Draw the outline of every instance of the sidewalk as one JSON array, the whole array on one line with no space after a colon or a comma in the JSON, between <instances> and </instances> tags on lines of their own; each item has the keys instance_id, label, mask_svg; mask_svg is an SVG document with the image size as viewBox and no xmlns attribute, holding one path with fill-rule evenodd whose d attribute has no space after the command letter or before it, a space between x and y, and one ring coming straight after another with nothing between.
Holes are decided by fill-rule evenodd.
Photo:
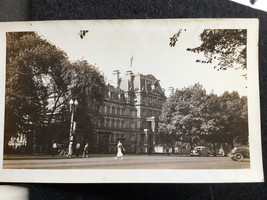
<instances>
[{"instance_id":1,"label":"sidewalk","mask_svg":"<svg viewBox=\"0 0 267 200\"><path fill-rule=\"evenodd\" d=\"M81 154L78 158L74 154L72 158L69 158L65 156L60 156L58 155L54 157L52 157L52 155L30 154L7 154L9 155L4 155L3 159L6 160L27 160L46 159L74 159L83 158ZM102 157L114 157L117 155L115 154L89 154L89 158ZM170 154L169 156L166 154L151 154L150 156L157 156L180 157L190 157L190 156L183 154L184 155L176 154ZM148 154L125 154L125 156L149 156ZM218 155L215 157L224 157L219 155ZM198 156L193 156L196 157ZM214 156L209 156L212 157Z\"/></svg>"},{"instance_id":2,"label":"sidewalk","mask_svg":"<svg viewBox=\"0 0 267 200\"><path fill-rule=\"evenodd\" d=\"M65 156L58 156L52 157L52 155L41 155L35 154L37 155L31 154L12 154L8 155L4 155L3 159L6 160L28 160L45 159L69 159L83 158L81 154L79 157L75 157L77 156L75 155L74 154L72 158L69 158ZM89 158L92 157L114 157L114 155L112 154L89 154Z\"/></svg>"}]
</instances>

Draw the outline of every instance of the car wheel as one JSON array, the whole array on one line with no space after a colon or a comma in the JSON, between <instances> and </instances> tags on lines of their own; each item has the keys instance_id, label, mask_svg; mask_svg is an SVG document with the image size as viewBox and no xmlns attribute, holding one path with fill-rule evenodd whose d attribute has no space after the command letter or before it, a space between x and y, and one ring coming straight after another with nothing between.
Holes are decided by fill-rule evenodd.
<instances>
[{"instance_id":1,"label":"car wheel","mask_svg":"<svg viewBox=\"0 0 267 200\"><path fill-rule=\"evenodd\" d=\"M235 157L231 157L232 160L235 161L236 161Z\"/></svg>"},{"instance_id":2,"label":"car wheel","mask_svg":"<svg viewBox=\"0 0 267 200\"><path fill-rule=\"evenodd\" d=\"M235 160L238 161L242 161L244 157L243 154L239 153L238 152L235 156Z\"/></svg>"}]
</instances>

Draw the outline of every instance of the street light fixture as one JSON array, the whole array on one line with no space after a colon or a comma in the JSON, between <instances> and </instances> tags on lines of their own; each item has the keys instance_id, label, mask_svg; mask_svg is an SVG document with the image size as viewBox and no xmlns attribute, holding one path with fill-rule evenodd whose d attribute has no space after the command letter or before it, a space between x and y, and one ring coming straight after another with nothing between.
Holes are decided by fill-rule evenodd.
<instances>
[{"instance_id":1,"label":"street light fixture","mask_svg":"<svg viewBox=\"0 0 267 200\"><path fill-rule=\"evenodd\" d=\"M70 106L71 118L70 125L69 140L69 146L68 157L71 157L73 152L73 136L75 132L76 126L76 121L74 121L74 113L76 112L76 108L78 104L78 101L77 100L73 101L72 98L69 102Z\"/></svg>"}]
</instances>

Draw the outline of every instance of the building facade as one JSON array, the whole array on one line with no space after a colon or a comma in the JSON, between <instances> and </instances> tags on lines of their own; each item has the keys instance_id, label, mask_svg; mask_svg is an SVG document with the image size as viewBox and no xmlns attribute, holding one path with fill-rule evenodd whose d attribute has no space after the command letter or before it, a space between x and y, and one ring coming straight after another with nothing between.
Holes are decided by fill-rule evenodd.
<instances>
[{"instance_id":1,"label":"building facade","mask_svg":"<svg viewBox=\"0 0 267 200\"><path fill-rule=\"evenodd\" d=\"M157 122L163 105L166 100L166 97L164 91L161 87L159 81L153 75L133 74L132 71L127 71L125 75L120 77L120 71L116 70L113 73L113 79L109 83L105 92L105 98L104 103L100 110L101 116L100 118L96 119L95 123L96 127L95 131L96 137L96 148L98 153L115 153L118 140L121 140L127 153L146 153L150 149L152 152L157 142Z\"/></svg>"}]
</instances>

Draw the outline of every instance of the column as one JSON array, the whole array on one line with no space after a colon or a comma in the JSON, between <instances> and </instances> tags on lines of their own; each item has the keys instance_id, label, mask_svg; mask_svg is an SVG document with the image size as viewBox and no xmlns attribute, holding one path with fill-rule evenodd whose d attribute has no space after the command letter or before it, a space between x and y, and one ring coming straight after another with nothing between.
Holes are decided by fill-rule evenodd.
<instances>
[{"instance_id":1,"label":"column","mask_svg":"<svg viewBox=\"0 0 267 200\"><path fill-rule=\"evenodd\" d=\"M149 143L148 138L148 129L144 129L144 134L145 132L144 139L144 150L146 154L148 151L148 144L149 146L148 141Z\"/></svg>"}]
</instances>

